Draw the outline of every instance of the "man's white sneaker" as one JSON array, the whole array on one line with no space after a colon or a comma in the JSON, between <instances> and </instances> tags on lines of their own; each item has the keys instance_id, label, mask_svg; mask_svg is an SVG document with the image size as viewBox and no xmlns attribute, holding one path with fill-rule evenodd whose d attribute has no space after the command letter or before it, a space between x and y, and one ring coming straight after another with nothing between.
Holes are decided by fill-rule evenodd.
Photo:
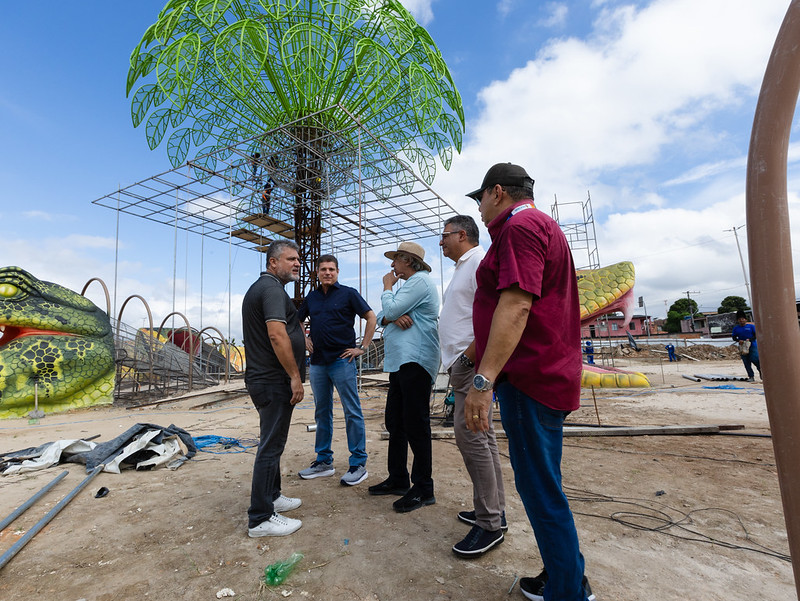
<instances>
[{"instance_id":1,"label":"man's white sneaker","mask_svg":"<svg viewBox=\"0 0 800 601\"><path fill-rule=\"evenodd\" d=\"M286 517L274 512L269 520L263 522L257 526L248 529L248 533L249 537L254 538L268 536L284 536L292 534L302 526L301 520Z\"/></svg>"},{"instance_id":2,"label":"man's white sneaker","mask_svg":"<svg viewBox=\"0 0 800 601\"><path fill-rule=\"evenodd\" d=\"M273 501L274 509L274 513L282 513L296 509L302 505L301 499L288 497L282 494Z\"/></svg>"}]
</instances>

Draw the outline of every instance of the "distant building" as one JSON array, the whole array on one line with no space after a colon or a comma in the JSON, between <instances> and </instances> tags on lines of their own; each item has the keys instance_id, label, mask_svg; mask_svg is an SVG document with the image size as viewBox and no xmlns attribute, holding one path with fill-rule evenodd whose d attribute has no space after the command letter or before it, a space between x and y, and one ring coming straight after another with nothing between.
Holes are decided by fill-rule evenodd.
<instances>
[{"instance_id":1,"label":"distant building","mask_svg":"<svg viewBox=\"0 0 800 601\"><path fill-rule=\"evenodd\" d=\"M707 337L709 334L709 330L708 317L713 314L709 312L704 314L695 315L693 319L689 316L684 317L680 322L681 328L680 334L685 337L693 337L694 334L698 337Z\"/></svg>"},{"instance_id":2,"label":"distant building","mask_svg":"<svg viewBox=\"0 0 800 601\"><path fill-rule=\"evenodd\" d=\"M626 338L628 332L633 336L657 335L660 330L649 316L643 315L634 315L627 327L623 328L624 318L620 313L615 313L601 318L592 325L582 327L581 334L582 338L613 338L617 337Z\"/></svg>"}]
</instances>

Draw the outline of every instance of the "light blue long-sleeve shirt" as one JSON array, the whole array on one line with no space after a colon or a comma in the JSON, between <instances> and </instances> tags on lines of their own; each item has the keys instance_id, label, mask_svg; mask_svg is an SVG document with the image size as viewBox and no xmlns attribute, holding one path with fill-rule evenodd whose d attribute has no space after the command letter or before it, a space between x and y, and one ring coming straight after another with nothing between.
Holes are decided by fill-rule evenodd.
<instances>
[{"instance_id":1,"label":"light blue long-sleeve shirt","mask_svg":"<svg viewBox=\"0 0 800 601\"><path fill-rule=\"evenodd\" d=\"M438 293L428 271L417 271L396 292L384 291L381 296L382 309L378 314L377 318L379 325L383 318L392 322L402 315L409 314L414 324L405 331L393 323L386 325L383 335L384 345L384 372L395 372L404 364L414 362L423 367L435 382L440 360L440 353L438 335L438 324L439 302Z\"/></svg>"}]
</instances>

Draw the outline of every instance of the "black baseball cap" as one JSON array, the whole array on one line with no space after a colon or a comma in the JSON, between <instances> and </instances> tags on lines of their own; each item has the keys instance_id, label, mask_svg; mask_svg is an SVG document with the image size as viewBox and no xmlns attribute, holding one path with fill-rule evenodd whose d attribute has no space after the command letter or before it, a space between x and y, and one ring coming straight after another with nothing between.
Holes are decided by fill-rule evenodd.
<instances>
[{"instance_id":1,"label":"black baseball cap","mask_svg":"<svg viewBox=\"0 0 800 601\"><path fill-rule=\"evenodd\" d=\"M514 186L524 188L532 194L533 190L534 181L527 173L523 167L514 164L510 163L499 163L492 166L487 172L480 188L465 195L480 202L481 195L486 188L499 184L502 186Z\"/></svg>"}]
</instances>

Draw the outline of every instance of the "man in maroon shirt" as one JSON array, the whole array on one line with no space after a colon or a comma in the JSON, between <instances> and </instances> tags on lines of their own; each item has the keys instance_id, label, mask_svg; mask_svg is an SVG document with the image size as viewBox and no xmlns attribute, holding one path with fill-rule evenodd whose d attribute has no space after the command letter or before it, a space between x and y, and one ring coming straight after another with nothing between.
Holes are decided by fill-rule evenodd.
<instances>
[{"instance_id":1,"label":"man in maroon shirt","mask_svg":"<svg viewBox=\"0 0 800 601\"><path fill-rule=\"evenodd\" d=\"M587 580L573 517L561 484L563 422L568 414L579 407L581 360L579 310L576 275L569 246L557 223L533 205L533 181L522 167L505 162L490 167L480 188L467 195L478 201L482 218L493 242L476 273L477 285L473 309L476 350L476 376L464 404L467 427L474 432L488 430L488 414L493 390L500 404L502 423L507 436L516 486L530 520L545 568L538 577L520 579L522 593L531 600L585 601L594 599Z\"/></svg>"}]
</instances>

